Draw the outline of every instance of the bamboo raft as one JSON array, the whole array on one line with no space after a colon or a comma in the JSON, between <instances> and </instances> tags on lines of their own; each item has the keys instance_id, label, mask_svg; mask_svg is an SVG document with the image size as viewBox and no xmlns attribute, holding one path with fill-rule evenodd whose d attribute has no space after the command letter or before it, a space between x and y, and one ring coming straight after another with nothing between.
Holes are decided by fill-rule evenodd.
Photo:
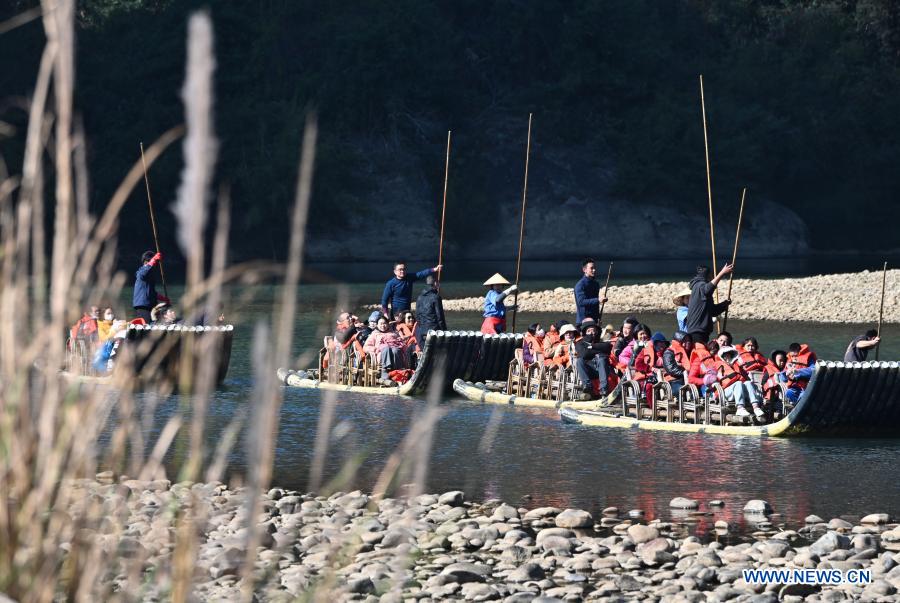
<instances>
[{"instance_id":1,"label":"bamboo raft","mask_svg":"<svg viewBox=\"0 0 900 603\"><path fill-rule=\"evenodd\" d=\"M325 337L325 344L319 353L318 367L303 372L282 368L277 369L277 377L285 385L291 387L348 391L365 394L396 395L423 395L436 379L442 379L442 390L450 390L455 379L486 381L506 378L509 364L522 342L522 336L513 334L485 335L476 331L429 331L413 374L406 383L392 387L376 385L381 371L375 358L370 355L361 357L351 351L335 350L330 337ZM335 357L326 362L325 358L329 351Z\"/></svg>"},{"instance_id":2,"label":"bamboo raft","mask_svg":"<svg viewBox=\"0 0 900 603\"><path fill-rule=\"evenodd\" d=\"M483 403L558 408L563 421L587 426L740 436L771 437L786 437L802 435L900 437L900 362L870 362L854 363L819 361L805 393L786 415L769 424L734 424L742 419L734 417L733 409L718 403L719 391L704 398L687 388L684 395L642 405L627 389L621 405L603 408L598 407L598 402L571 402L564 400L538 399L527 396L488 391L485 387L458 380L453 389L468 399Z\"/></svg>"},{"instance_id":3,"label":"bamboo raft","mask_svg":"<svg viewBox=\"0 0 900 603\"><path fill-rule=\"evenodd\" d=\"M112 385L121 371L134 374L138 388L163 390L186 385L193 388L206 356L213 355L214 385L219 386L225 381L230 362L234 325L214 326L155 325L128 325L125 337L116 353L114 369L111 374L103 375L97 373L92 366L93 352L83 341L72 341L67 352L66 366L60 375L67 381L85 384Z\"/></svg>"}]
</instances>

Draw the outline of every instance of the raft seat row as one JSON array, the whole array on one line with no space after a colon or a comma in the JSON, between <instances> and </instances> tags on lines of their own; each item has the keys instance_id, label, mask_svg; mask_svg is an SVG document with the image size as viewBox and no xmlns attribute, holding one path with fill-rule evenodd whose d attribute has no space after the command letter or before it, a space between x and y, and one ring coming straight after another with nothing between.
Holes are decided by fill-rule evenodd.
<instances>
[{"instance_id":1,"label":"raft seat row","mask_svg":"<svg viewBox=\"0 0 900 603\"><path fill-rule=\"evenodd\" d=\"M726 400L724 389L717 383L710 385L705 395L701 395L699 388L692 384L683 385L676 395L660 369L656 371L657 383L653 384L648 399L640 382L630 378L630 371L626 370L621 383L621 416L669 422L715 424L726 425L729 416L735 415L737 409L734 403ZM525 366L522 349L517 349L513 360L509 364L505 392L518 397L555 401L558 406L565 402L577 401L583 385L573 367L547 366L539 362ZM772 399L785 415L788 404L785 387L779 383ZM762 373L751 374L753 387L762 394Z\"/></svg>"},{"instance_id":2,"label":"raft seat row","mask_svg":"<svg viewBox=\"0 0 900 603\"><path fill-rule=\"evenodd\" d=\"M405 390L412 395L424 393L434 376L442 375L445 387L449 387L456 378L471 380L497 380L505 377L507 364L517 348L521 347L522 336L509 334L489 335L471 331L428 331L422 351L416 355L416 367ZM335 345L333 337L326 336L318 355L318 377L323 381L348 386L379 387L382 368L377 357L351 348L344 349Z\"/></svg>"}]
</instances>

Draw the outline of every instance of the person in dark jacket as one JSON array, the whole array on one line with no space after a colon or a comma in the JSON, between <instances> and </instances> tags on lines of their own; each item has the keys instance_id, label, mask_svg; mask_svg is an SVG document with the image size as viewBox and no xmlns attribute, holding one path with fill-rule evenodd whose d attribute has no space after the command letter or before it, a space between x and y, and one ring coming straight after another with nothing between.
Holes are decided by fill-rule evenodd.
<instances>
[{"instance_id":1,"label":"person in dark jacket","mask_svg":"<svg viewBox=\"0 0 900 603\"><path fill-rule=\"evenodd\" d=\"M146 251L142 256L142 265L136 272L136 278L133 293L133 306L136 316L145 320L147 324L152 323L151 312L159 302L169 303L170 299L156 292L153 270L156 264L162 260L161 252Z\"/></svg>"},{"instance_id":2,"label":"person in dark jacket","mask_svg":"<svg viewBox=\"0 0 900 603\"><path fill-rule=\"evenodd\" d=\"M413 284L416 280L422 279L440 270L443 266L439 265L407 276L405 262L397 262L394 266L394 276L386 283L381 300L381 312L390 319L399 317L402 312L411 308Z\"/></svg>"},{"instance_id":3,"label":"person in dark jacket","mask_svg":"<svg viewBox=\"0 0 900 603\"><path fill-rule=\"evenodd\" d=\"M426 280L426 286L416 301L416 313L417 321L415 337L420 349L424 349L425 337L429 330L447 330L442 300L438 291L437 280L433 275L427 275Z\"/></svg>"},{"instance_id":4,"label":"person in dark jacket","mask_svg":"<svg viewBox=\"0 0 900 603\"><path fill-rule=\"evenodd\" d=\"M710 279L710 269L706 266L698 266L695 277L689 283L691 292L685 324L686 332L691 335L695 343L706 343L713 328L713 318L725 311L731 303L728 299L718 304L714 302L713 294L718 284L724 276L732 272L734 267L730 264L726 264L714 278Z\"/></svg>"},{"instance_id":5,"label":"person in dark jacket","mask_svg":"<svg viewBox=\"0 0 900 603\"><path fill-rule=\"evenodd\" d=\"M596 269L594 259L588 258L583 261L582 268L583 276L576 284L574 288L574 293L576 305L576 327L580 326L582 322L585 318L591 318L595 321L599 322L600 318L600 305L609 300L600 298L600 285L596 279Z\"/></svg>"},{"instance_id":6,"label":"person in dark jacket","mask_svg":"<svg viewBox=\"0 0 900 603\"><path fill-rule=\"evenodd\" d=\"M870 329L865 333L854 338L848 346L843 359L846 362L862 362L866 360L869 350L878 346L880 342L880 338L878 335L878 331L874 329Z\"/></svg>"},{"instance_id":7,"label":"person in dark jacket","mask_svg":"<svg viewBox=\"0 0 900 603\"><path fill-rule=\"evenodd\" d=\"M681 331L676 331L670 344L663 354L663 365L666 375L671 378L670 384L673 395L677 395L679 391L687 381L691 362L691 353L694 347L692 336Z\"/></svg>"},{"instance_id":8,"label":"person in dark jacket","mask_svg":"<svg viewBox=\"0 0 900 603\"><path fill-rule=\"evenodd\" d=\"M599 396L603 397L607 396L607 387L608 377L610 373L609 356L612 347L611 343L602 341L600 337L600 329L598 323L593 318L585 318L582 324L582 337L575 342L575 369L582 384L582 393L593 398L592 380L597 378L599 387Z\"/></svg>"}]
</instances>

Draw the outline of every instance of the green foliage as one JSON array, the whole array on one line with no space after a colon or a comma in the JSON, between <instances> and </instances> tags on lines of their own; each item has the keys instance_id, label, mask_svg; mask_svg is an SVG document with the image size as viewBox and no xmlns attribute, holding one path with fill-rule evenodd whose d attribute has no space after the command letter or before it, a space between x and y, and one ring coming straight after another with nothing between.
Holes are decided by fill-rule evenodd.
<instances>
[{"instance_id":1,"label":"green foliage","mask_svg":"<svg viewBox=\"0 0 900 603\"><path fill-rule=\"evenodd\" d=\"M214 2L210 7L216 25L216 121L222 144L217 178L230 186L236 212L236 256L282 256L305 112L315 108L320 120L321 144L318 155L312 228L339 228L351 213L368 212L375 178L401 178L409 168L425 173L436 200L440 194L443 143L447 127L455 131L453 192L465 217L496 202L496 190L510 190L510 203L520 182L520 151L499 162L497 154L522 145L525 114L537 113L536 141L546 149L596 148L616 167L615 193L641 202L675 200L704 210L705 180L698 74L705 76L714 190L723 207L736 204L741 186L792 207L809 221L817 247L861 245L845 231L866 228L884 248L897 245L892 226L900 216L895 199L900 191L900 150L893 134L900 126L900 8L892 0L587 0L422 2L414 0L326 3L301 0ZM183 118L179 92L183 77L185 23L190 12L207 5L193 0L80 0L79 9L78 103L90 136L90 161L95 205L102 206L137 155L137 141L148 142ZM179 153L172 149L154 169L153 184L160 207L173 200L178 179ZM0 38L0 56L9 57L12 43L39 53L40 31L37 25ZM26 94L33 84L34 70L0 73L0 89ZM144 231L145 207L137 197L122 218L126 229ZM472 234L471 219L450 216L450 229ZM395 167L371 158L378 153L398 156ZM172 216L161 210L164 233Z\"/></svg>"}]
</instances>

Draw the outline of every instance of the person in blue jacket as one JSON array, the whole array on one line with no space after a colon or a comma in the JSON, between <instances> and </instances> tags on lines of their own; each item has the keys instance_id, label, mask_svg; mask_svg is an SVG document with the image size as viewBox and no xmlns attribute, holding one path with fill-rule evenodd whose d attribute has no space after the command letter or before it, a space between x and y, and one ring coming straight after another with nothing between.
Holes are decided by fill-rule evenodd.
<instances>
[{"instance_id":1,"label":"person in blue jacket","mask_svg":"<svg viewBox=\"0 0 900 603\"><path fill-rule=\"evenodd\" d=\"M159 302L170 303L169 298L156 292L153 270L156 264L162 260L161 252L146 251L142 256L142 265L136 272L136 278L133 293L133 306L136 316L145 320L148 325L152 322L151 311Z\"/></svg>"},{"instance_id":2,"label":"person in blue jacket","mask_svg":"<svg viewBox=\"0 0 900 603\"><path fill-rule=\"evenodd\" d=\"M386 283L381 300L381 312L390 319L411 308L413 283L441 270L442 265L420 271L410 275L406 273L406 262L397 262L394 266L394 276Z\"/></svg>"},{"instance_id":3,"label":"person in blue jacket","mask_svg":"<svg viewBox=\"0 0 900 603\"><path fill-rule=\"evenodd\" d=\"M582 264L583 277L576 284L574 288L576 307L576 327L579 327L585 318L590 318L599 323L600 318L600 306L609 300L600 298L600 285L596 279L596 267L593 258L586 258Z\"/></svg>"}]
</instances>

